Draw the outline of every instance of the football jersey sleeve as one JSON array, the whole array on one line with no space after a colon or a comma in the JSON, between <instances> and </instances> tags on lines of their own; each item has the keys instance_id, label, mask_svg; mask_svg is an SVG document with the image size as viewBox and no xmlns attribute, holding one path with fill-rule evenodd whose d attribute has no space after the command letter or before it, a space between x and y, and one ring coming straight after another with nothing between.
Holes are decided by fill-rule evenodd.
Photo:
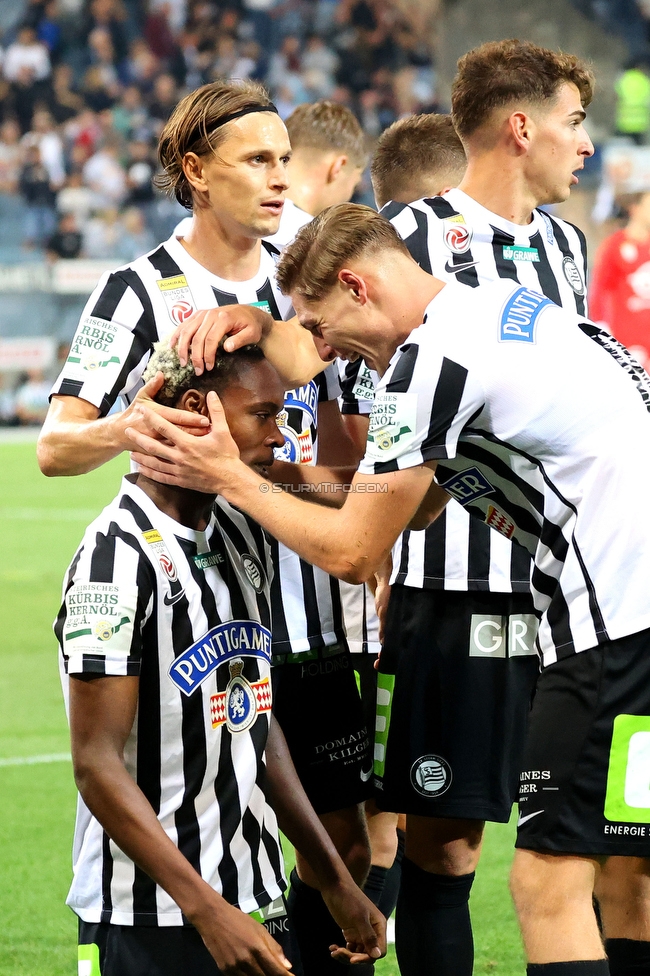
<instances>
[{"instance_id":1,"label":"football jersey sleeve","mask_svg":"<svg viewBox=\"0 0 650 976\"><path fill-rule=\"evenodd\" d=\"M130 391L129 377L137 366L139 376L157 335L151 303L135 272L128 270L105 274L86 304L72 342L68 357L50 395L76 396L94 404L102 416L106 415L119 395Z\"/></svg>"},{"instance_id":2,"label":"football jersey sleeve","mask_svg":"<svg viewBox=\"0 0 650 976\"><path fill-rule=\"evenodd\" d=\"M412 333L411 340L401 347L399 357L381 380L376 393L371 414L365 455L359 467L359 473L377 474L418 466L428 461L455 457L459 435L466 423L482 409L485 399L482 387L469 373L466 367L432 348L430 343L425 347L414 341Z\"/></svg>"},{"instance_id":3,"label":"football jersey sleeve","mask_svg":"<svg viewBox=\"0 0 650 976\"><path fill-rule=\"evenodd\" d=\"M55 627L61 646L66 672L70 674L109 675L139 675L142 658L142 630L153 609L154 580L148 562L140 551L113 534L93 533L93 547L84 546L70 579ZM113 571L106 571L110 565Z\"/></svg>"},{"instance_id":4,"label":"football jersey sleeve","mask_svg":"<svg viewBox=\"0 0 650 976\"><path fill-rule=\"evenodd\" d=\"M337 399L341 394L341 386L338 369L336 360L328 364L326 368L315 378L318 386L318 403Z\"/></svg>"},{"instance_id":5,"label":"football jersey sleeve","mask_svg":"<svg viewBox=\"0 0 650 976\"><path fill-rule=\"evenodd\" d=\"M371 412L375 394L376 377L361 358L353 362L339 362L339 375L341 386L341 392L340 405L342 414L368 416Z\"/></svg>"}]
</instances>

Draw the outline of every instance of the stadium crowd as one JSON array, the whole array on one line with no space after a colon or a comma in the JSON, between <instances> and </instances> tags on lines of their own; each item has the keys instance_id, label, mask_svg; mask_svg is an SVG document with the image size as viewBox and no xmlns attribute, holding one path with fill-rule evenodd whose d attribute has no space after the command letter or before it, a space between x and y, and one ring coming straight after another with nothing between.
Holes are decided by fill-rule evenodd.
<instances>
[{"instance_id":1,"label":"stadium crowd","mask_svg":"<svg viewBox=\"0 0 650 976\"><path fill-rule=\"evenodd\" d=\"M2 38L0 53L0 213L20 207L25 249L45 249L49 257L132 260L170 232L182 213L153 190L152 177L158 168L156 148L158 135L182 94L216 78L252 78L266 83L283 119L299 104L325 98L351 107L371 140L401 115L435 109L435 72L429 43L408 19L386 0L234 0L225 4L204 0L89 0L29 0ZM373 202L368 183L360 188L359 200Z\"/></svg>"}]
</instances>

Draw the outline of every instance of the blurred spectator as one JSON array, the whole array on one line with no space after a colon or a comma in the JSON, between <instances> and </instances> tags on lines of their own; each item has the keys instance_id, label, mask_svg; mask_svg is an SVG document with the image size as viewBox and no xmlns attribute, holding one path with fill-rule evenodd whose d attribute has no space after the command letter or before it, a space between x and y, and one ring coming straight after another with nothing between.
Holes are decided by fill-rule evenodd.
<instances>
[{"instance_id":1,"label":"blurred spectator","mask_svg":"<svg viewBox=\"0 0 650 976\"><path fill-rule=\"evenodd\" d=\"M94 192L83 183L82 173L78 170L73 170L68 176L64 187L58 193L56 199L56 209L61 214L73 214L78 227L83 227L88 219L92 211L100 209L100 202Z\"/></svg>"},{"instance_id":2,"label":"blurred spectator","mask_svg":"<svg viewBox=\"0 0 650 976\"><path fill-rule=\"evenodd\" d=\"M123 263L131 262L139 256L148 252L154 248L157 243L151 232L146 226L142 212L136 207L128 207L122 216L122 230L117 255Z\"/></svg>"},{"instance_id":3,"label":"blurred spectator","mask_svg":"<svg viewBox=\"0 0 650 976\"><path fill-rule=\"evenodd\" d=\"M86 70L82 83L82 95L87 106L95 112L100 112L110 108L115 104L119 90L117 84L106 87L101 66L95 65Z\"/></svg>"},{"instance_id":4,"label":"blurred spectator","mask_svg":"<svg viewBox=\"0 0 650 976\"><path fill-rule=\"evenodd\" d=\"M98 151L91 156L84 166L83 171L84 182L93 191L103 206L108 207L120 204L126 198L127 186L126 174L120 162L118 141L115 137L106 141Z\"/></svg>"},{"instance_id":5,"label":"blurred spectator","mask_svg":"<svg viewBox=\"0 0 650 976\"><path fill-rule=\"evenodd\" d=\"M50 260L65 259L73 259L79 257L82 247L82 236L78 228L75 215L69 212L62 215L59 219L58 228L48 240L46 246L47 255Z\"/></svg>"},{"instance_id":6,"label":"blurred spectator","mask_svg":"<svg viewBox=\"0 0 650 976\"><path fill-rule=\"evenodd\" d=\"M112 123L114 130L126 139L137 138L150 139L153 135L153 125L143 101L140 89L135 85L129 85L123 90L119 103L112 108Z\"/></svg>"},{"instance_id":7,"label":"blurred spectator","mask_svg":"<svg viewBox=\"0 0 650 976\"><path fill-rule=\"evenodd\" d=\"M22 382L18 387L15 397L14 410L20 424L28 425L35 424L41 424L45 418L49 405L49 396L51 385L45 378L42 370L30 370L24 377Z\"/></svg>"},{"instance_id":8,"label":"blurred spectator","mask_svg":"<svg viewBox=\"0 0 650 976\"><path fill-rule=\"evenodd\" d=\"M28 26L23 26L19 31L16 41L7 48L3 61L2 68L5 78L11 82L19 81L24 68L30 69L35 80L42 80L50 76L51 66L50 59L47 47L37 39L35 30Z\"/></svg>"},{"instance_id":9,"label":"blurred spectator","mask_svg":"<svg viewBox=\"0 0 650 976\"><path fill-rule=\"evenodd\" d=\"M49 173L43 164L38 146L33 145L26 148L25 161L20 171L19 182L20 192L26 204L24 225L25 229L25 245L31 248L42 245L52 233L56 225L55 204L55 193L50 181Z\"/></svg>"},{"instance_id":10,"label":"blurred spectator","mask_svg":"<svg viewBox=\"0 0 650 976\"><path fill-rule=\"evenodd\" d=\"M636 59L616 82L617 105L616 114L616 134L628 137L638 144L642 144L650 127L650 80L648 63L643 59Z\"/></svg>"},{"instance_id":11,"label":"blurred spectator","mask_svg":"<svg viewBox=\"0 0 650 976\"><path fill-rule=\"evenodd\" d=\"M15 194L18 190L21 163L20 132L19 126L15 120L9 119L0 125L0 193L9 194Z\"/></svg>"},{"instance_id":12,"label":"blurred spectator","mask_svg":"<svg viewBox=\"0 0 650 976\"><path fill-rule=\"evenodd\" d=\"M636 357L647 368L650 364L650 192L627 195L618 201L628 211L629 219L625 228L614 233L603 242L597 252L590 282L589 299L590 317L595 321L605 323L608 328Z\"/></svg>"},{"instance_id":13,"label":"blurred spectator","mask_svg":"<svg viewBox=\"0 0 650 976\"><path fill-rule=\"evenodd\" d=\"M65 171L63 147L63 142L55 126L51 114L45 109L39 109L34 113L31 130L22 139L22 146L37 146L40 151L40 158L48 173L50 182L55 189L61 188L65 180Z\"/></svg>"},{"instance_id":14,"label":"blurred spectator","mask_svg":"<svg viewBox=\"0 0 650 976\"><path fill-rule=\"evenodd\" d=\"M305 85L310 99L315 101L330 97L335 85L335 73L341 60L332 48L326 46L322 38L317 35L311 35L307 40L302 57L302 67Z\"/></svg>"},{"instance_id":15,"label":"blurred spectator","mask_svg":"<svg viewBox=\"0 0 650 976\"><path fill-rule=\"evenodd\" d=\"M127 83L137 84L144 93L148 94L151 90L160 64L145 40L137 39L130 46L128 56L125 62L125 75Z\"/></svg>"},{"instance_id":16,"label":"blurred spectator","mask_svg":"<svg viewBox=\"0 0 650 976\"><path fill-rule=\"evenodd\" d=\"M90 218L85 227L83 238L83 244L86 258L99 260L119 257L121 238L123 230L117 207L109 207Z\"/></svg>"},{"instance_id":17,"label":"blurred spectator","mask_svg":"<svg viewBox=\"0 0 650 976\"><path fill-rule=\"evenodd\" d=\"M0 426L15 426L19 422L15 410L16 392L9 374L0 371Z\"/></svg>"},{"instance_id":18,"label":"blurred spectator","mask_svg":"<svg viewBox=\"0 0 650 976\"><path fill-rule=\"evenodd\" d=\"M117 63L121 63L126 56L128 48L128 36L126 28L127 13L123 4L118 0L92 0L86 13L83 31L84 36L88 37L95 28L104 28L109 32L113 49Z\"/></svg>"},{"instance_id":19,"label":"blurred spectator","mask_svg":"<svg viewBox=\"0 0 650 976\"><path fill-rule=\"evenodd\" d=\"M151 99L149 103L149 114L155 125L156 135L158 135L163 126L168 119L179 99L176 83L173 77L169 74L161 74L155 80Z\"/></svg>"},{"instance_id":20,"label":"blurred spectator","mask_svg":"<svg viewBox=\"0 0 650 976\"><path fill-rule=\"evenodd\" d=\"M60 23L58 19L59 13L57 0L50 0L44 6L43 15L39 20L36 31L38 40L45 44L50 56L51 62L57 62L62 35Z\"/></svg>"},{"instance_id":21,"label":"blurred spectator","mask_svg":"<svg viewBox=\"0 0 650 976\"><path fill-rule=\"evenodd\" d=\"M126 176L127 180L128 193L125 204L140 206L151 203L155 199L155 195L152 180L155 173L155 168L149 144L145 141L134 141L129 146L129 157Z\"/></svg>"},{"instance_id":22,"label":"blurred spectator","mask_svg":"<svg viewBox=\"0 0 650 976\"><path fill-rule=\"evenodd\" d=\"M23 133L29 130L36 106L41 103L47 103L50 89L46 81L36 79L33 67L24 64L19 70L17 78L10 84L3 107L5 118L9 115L16 117Z\"/></svg>"},{"instance_id":23,"label":"blurred spectator","mask_svg":"<svg viewBox=\"0 0 650 976\"><path fill-rule=\"evenodd\" d=\"M70 65L63 63L57 65L54 69L52 77L52 89L48 103L50 111L55 122L59 125L66 122L80 112L84 106L83 100L73 87L73 73Z\"/></svg>"}]
</instances>

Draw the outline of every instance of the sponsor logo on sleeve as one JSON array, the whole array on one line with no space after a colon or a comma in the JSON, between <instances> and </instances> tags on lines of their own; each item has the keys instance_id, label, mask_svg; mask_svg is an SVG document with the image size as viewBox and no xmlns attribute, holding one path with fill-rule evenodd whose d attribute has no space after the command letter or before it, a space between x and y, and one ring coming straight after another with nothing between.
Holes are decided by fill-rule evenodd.
<instances>
[{"instance_id":1,"label":"sponsor logo on sleeve","mask_svg":"<svg viewBox=\"0 0 650 976\"><path fill-rule=\"evenodd\" d=\"M553 304L549 299L525 287L520 287L507 300L501 313L499 337L499 341L514 341L535 343L535 327L537 319L545 307Z\"/></svg>"},{"instance_id":2,"label":"sponsor logo on sleeve","mask_svg":"<svg viewBox=\"0 0 650 976\"><path fill-rule=\"evenodd\" d=\"M259 301L251 302L247 303L249 306L259 308L267 313L271 314L271 309L268 301L263 301Z\"/></svg>"},{"instance_id":3,"label":"sponsor logo on sleeve","mask_svg":"<svg viewBox=\"0 0 650 976\"><path fill-rule=\"evenodd\" d=\"M375 390L371 372L364 362L360 367L355 384L352 391L352 397L356 400L361 400L374 401Z\"/></svg>"},{"instance_id":4,"label":"sponsor logo on sleeve","mask_svg":"<svg viewBox=\"0 0 650 976\"><path fill-rule=\"evenodd\" d=\"M175 326L179 325L193 314L195 310L195 303L185 275L178 275L171 277L158 279L157 284L168 311L171 320Z\"/></svg>"},{"instance_id":5,"label":"sponsor logo on sleeve","mask_svg":"<svg viewBox=\"0 0 650 976\"><path fill-rule=\"evenodd\" d=\"M270 663L271 657L271 632L258 622L247 620L233 620L216 626L177 657L169 668L169 677L177 688L186 696L192 695L216 670L221 664L228 663L236 658L255 657Z\"/></svg>"},{"instance_id":6,"label":"sponsor logo on sleeve","mask_svg":"<svg viewBox=\"0 0 650 976\"><path fill-rule=\"evenodd\" d=\"M133 336L130 332L103 319L87 315L80 323L75 334L66 362L71 368L71 372L80 376L113 366L113 372L117 374L130 349Z\"/></svg>"},{"instance_id":7,"label":"sponsor logo on sleeve","mask_svg":"<svg viewBox=\"0 0 650 976\"><path fill-rule=\"evenodd\" d=\"M417 426L417 393L396 393L380 392L375 397L369 423L366 451L368 457L372 460L380 462L391 460L407 453L409 448L415 442Z\"/></svg>"},{"instance_id":8,"label":"sponsor logo on sleeve","mask_svg":"<svg viewBox=\"0 0 650 976\"><path fill-rule=\"evenodd\" d=\"M306 464L314 464L314 437L317 426L318 386L314 380L306 385L286 393L283 409L278 415L277 420L278 427L285 439L283 446L274 450L274 457L278 460Z\"/></svg>"},{"instance_id":9,"label":"sponsor logo on sleeve","mask_svg":"<svg viewBox=\"0 0 650 976\"><path fill-rule=\"evenodd\" d=\"M456 475L444 483L440 483L440 487L444 488L448 493L462 505L466 505L479 498L494 493L494 489L485 476L475 466Z\"/></svg>"},{"instance_id":10,"label":"sponsor logo on sleeve","mask_svg":"<svg viewBox=\"0 0 650 976\"><path fill-rule=\"evenodd\" d=\"M581 296L585 296L585 285L582 276L574 259L569 256L565 256L563 260L562 267L565 278L570 286L577 295Z\"/></svg>"},{"instance_id":11,"label":"sponsor logo on sleeve","mask_svg":"<svg viewBox=\"0 0 650 976\"><path fill-rule=\"evenodd\" d=\"M473 232L471 228L466 225L465 218L460 214L458 214L443 220L443 239L446 247L455 254L462 254L467 252L470 248L473 236Z\"/></svg>"},{"instance_id":12,"label":"sponsor logo on sleeve","mask_svg":"<svg viewBox=\"0 0 650 976\"><path fill-rule=\"evenodd\" d=\"M63 632L63 645L66 656L74 654L111 655L116 654L127 655L131 647L138 592L136 586L91 582L74 584L68 591L65 598L66 616Z\"/></svg>"}]
</instances>

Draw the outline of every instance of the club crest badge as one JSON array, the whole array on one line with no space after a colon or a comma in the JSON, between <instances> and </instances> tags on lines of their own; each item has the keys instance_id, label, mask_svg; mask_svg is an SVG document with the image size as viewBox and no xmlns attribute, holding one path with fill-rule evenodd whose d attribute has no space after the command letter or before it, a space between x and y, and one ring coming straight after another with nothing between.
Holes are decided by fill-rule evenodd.
<instances>
[{"instance_id":1,"label":"club crest badge","mask_svg":"<svg viewBox=\"0 0 650 976\"><path fill-rule=\"evenodd\" d=\"M442 757L430 754L421 757L413 763L410 774L411 784L418 793L426 797L436 797L446 792L452 784L452 771L448 762Z\"/></svg>"},{"instance_id":2,"label":"club crest badge","mask_svg":"<svg viewBox=\"0 0 650 976\"><path fill-rule=\"evenodd\" d=\"M468 227L462 214L458 214L443 220L443 237L445 245L449 250L456 254L465 254L470 248L473 235L472 229Z\"/></svg>"},{"instance_id":3,"label":"club crest badge","mask_svg":"<svg viewBox=\"0 0 650 976\"><path fill-rule=\"evenodd\" d=\"M231 677L226 689L225 699L226 713L226 725L230 732L241 732L249 729L257 717L257 707L255 694L250 683L243 675L244 663L242 659L235 659L229 663L229 670Z\"/></svg>"}]
</instances>

